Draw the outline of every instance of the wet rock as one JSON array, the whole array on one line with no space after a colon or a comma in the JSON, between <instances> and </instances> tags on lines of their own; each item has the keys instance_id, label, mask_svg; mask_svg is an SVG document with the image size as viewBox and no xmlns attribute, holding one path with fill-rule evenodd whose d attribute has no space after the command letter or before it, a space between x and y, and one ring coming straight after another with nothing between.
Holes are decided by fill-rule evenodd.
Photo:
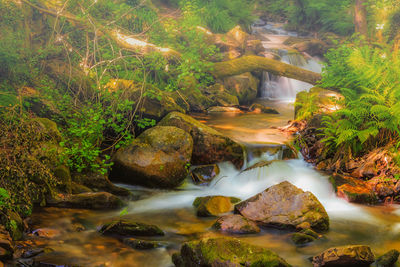
<instances>
[{"instance_id":1,"label":"wet rock","mask_svg":"<svg viewBox=\"0 0 400 267\"><path fill-rule=\"evenodd\" d=\"M269 107L265 107L265 106L261 104L255 103L256 104L252 104L249 109L250 109L250 111L258 113L275 114L279 114L279 112L275 109Z\"/></svg>"},{"instance_id":2,"label":"wet rock","mask_svg":"<svg viewBox=\"0 0 400 267\"><path fill-rule=\"evenodd\" d=\"M257 225L257 224L247 219L240 215L233 214L231 215L224 216L220 218L214 223L213 228L222 232L228 233L231 234L250 234L259 233L260 229Z\"/></svg>"},{"instance_id":3,"label":"wet rock","mask_svg":"<svg viewBox=\"0 0 400 267\"><path fill-rule=\"evenodd\" d=\"M212 164L210 165L196 166L191 172L191 176L194 183L197 184L206 185L208 184L219 174L220 170L217 164Z\"/></svg>"},{"instance_id":4,"label":"wet rock","mask_svg":"<svg viewBox=\"0 0 400 267\"><path fill-rule=\"evenodd\" d=\"M398 250L393 249L381 256L377 258L376 262L376 266L379 267L390 267L394 266L398 259L400 254Z\"/></svg>"},{"instance_id":5,"label":"wet rock","mask_svg":"<svg viewBox=\"0 0 400 267\"><path fill-rule=\"evenodd\" d=\"M223 135L217 131L201 123L188 115L176 112L172 112L162 119L158 126L175 126L185 131L191 135L193 139L193 144L192 164L195 165L212 164L227 161L231 161L239 169L243 166L244 158L244 151L242 146L231 139Z\"/></svg>"},{"instance_id":6,"label":"wet rock","mask_svg":"<svg viewBox=\"0 0 400 267\"><path fill-rule=\"evenodd\" d=\"M227 90L222 84L218 83L215 84L209 87L204 90L203 94L208 95L208 97L212 100L214 105L226 107L230 107L239 106L239 101L236 95L230 94Z\"/></svg>"},{"instance_id":7,"label":"wet rock","mask_svg":"<svg viewBox=\"0 0 400 267\"><path fill-rule=\"evenodd\" d=\"M123 243L130 247L134 248L132 249L143 250L153 249L157 248L164 247L166 246L166 244L161 242L155 241L140 240L133 238L124 238L123 241Z\"/></svg>"},{"instance_id":8,"label":"wet rock","mask_svg":"<svg viewBox=\"0 0 400 267\"><path fill-rule=\"evenodd\" d=\"M348 176L339 174L335 174L330 177L330 180L336 191L338 196L345 199L350 202L354 203L369 204L375 204L378 200L375 194L370 186L364 181Z\"/></svg>"},{"instance_id":9,"label":"wet rock","mask_svg":"<svg viewBox=\"0 0 400 267\"><path fill-rule=\"evenodd\" d=\"M237 96L240 104L245 105L253 102L257 97L259 80L250 73L244 73L244 74L232 76L223 79L223 84L229 93L233 95Z\"/></svg>"},{"instance_id":10,"label":"wet rock","mask_svg":"<svg viewBox=\"0 0 400 267\"><path fill-rule=\"evenodd\" d=\"M298 153L296 149L294 147L290 146L284 146L282 149L282 159L284 160L297 159L298 157Z\"/></svg>"},{"instance_id":11,"label":"wet rock","mask_svg":"<svg viewBox=\"0 0 400 267\"><path fill-rule=\"evenodd\" d=\"M303 245L312 242L316 240L316 238L310 235L309 235L302 233L295 233L291 235L291 240L292 240L294 244L299 245Z\"/></svg>"},{"instance_id":12,"label":"wet rock","mask_svg":"<svg viewBox=\"0 0 400 267\"><path fill-rule=\"evenodd\" d=\"M103 234L106 235L132 236L163 236L164 232L158 227L154 225L145 224L143 223L124 220L115 221L108 223L104 224L99 231Z\"/></svg>"},{"instance_id":13,"label":"wet rock","mask_svg":"<svg viewBox=\"0 0 400 267\"><path fill-rule=\"evenodd\" d=\"M259 225L293 229L304 223L309 223L312 229L318 231L326 231L329 227L329 218L327 213L322 205L314 195L310 192L305 192L290 183L286 181L276 185L275 185L258 194L251 198L240 203L235 206L235 211L247 218L258 223Z\"/></svg>"},{"instance_id":14,"label":"wet rock","mask_svg":"<svg viewBox=\"0 0 400 267\"><path fill-rule=\"evenodd\" d=\"M203 239L199 241L192 241L186 243L181 247L180 254L174 254L172 260L177 267L200 266L208 267L215 266L223 267L258 266L270 266L283 267L290 266L285 260L281 258L275 253L265 248L245 243L237 239L229 238L212 238L208 239Z\"/></svg>"},{"instance_id":15,"label":"wet rock","mask_svg":"<svg viewBox=\"0 0 400 267\"><path fill-rule=\"evenodd\" d=\"M128 196L131 194L129 190L115 185L108 179L107 175L103 175L99 173L90 172L88 173L78 173L74 174L73 178L74 182L76 182L88 188L97 192L98 191L103 191L108 192L115 195L122 196Z\"/></svg>"},{"instance_id":16,"label":"wet rock","mask_svg":"<svg viewBox=\"0 0 400 267\"><path fill-rule=\"evenodd\" d=\"M73 182L71 184L71 193L74 194L78 194L83 193L94 192L91 189L86 186Z\"/></svg>"},{"instance_id":17,"label":"wet rock","mask_svg":"<svg viewBox=\"0 0 400 267\"><path fill-rule=\"evenodd\" d=\"M30 249L23 252L22 257L23 258L28 259L26 258L31 258L41 254L45 252L45 249L43 248L32 248L34 249Z\"/></svg>"},{"instance_id":18,"label":"wet rock","mask_svg":"<svg viewBox=\"0 0 400 267\"><path fill-rule=\"evenodd\" d=\"M127 182L127 183L159 188L172 188L181 184L188 174L187 168L192 156L193 144L193 139L188 133L179 128L171 126L157 126L147 130L134 140L132 144L125 148L120 149L115 155L113 159L115 164L110 175L114 180Z\"/></svg>"},{"instance_id":19,"label":"wet rock","mask_svg":"<svg viewBox=\"0 0 400 267\"><path fill-rule=\"evenodd\" d=\"M265 160L258 162L249 167L242 171L243 172L245 172L259 168L267 167L271 165L274 161L263 161Z\"/></svg>"},{"instance_id":20,"label":"wet rock","mask_svg":"<svg viewBox=\"0 0 400 267\"><path fill-rule=\"evenodd\" d=\"M231 197L219 196L207 196L205 197L198 197L194 200L193 205L196 209L197 216L204 217L215 216L232 211L233 211L234 208L233 203L239 202L240 200L236 198Z\"/></svg>"},{"instance_id":21,"label":"wet rock","mask_svg":"<svg viewBox=\"0 0 400 267\"><path fill-rule=\"evenodd\" d=\"M323 237L314 231L310 229L306 228L304 230L303 228L300 232L300 233L308 235L316 239L321 237Z\"/></svg>"},{"instance_id":22,"label":"wet rock","mask_svg":"<svg viewBox=\"0 0 400 267\"><path fill-rule=\"evenodd\" d=\"M208 113L242 113L242 112L239 108L233 107L215 106L213 107L211 107L208 109L207 110Z\"/></svg>"},{"instance_id":23,"label":"wet rock","mask_svg":"<svg viewBox=\"0 0 400 267\"><path fill-rule=\"evenodd\" d=\"M5 230L4 226L0 225L0 260L5 260L10 259L13 257L14 249L12 242L12 240L9 233Z\"/></svg>"},{"instance_id":24,"label":"wet rock","mask_svg":"<svg viewBox=\"0 0 400 267\"><path fill-rule=\"evenodd\" d=\"M91 192L87 193L83 193L72 195L60 195L52 199L47 202L48 206L67 208L92 209L104 210L102 209L116 209L122 207L124 204L121 199L107 192L96 192L94 193Z\"/></svg>"},{"instance_id":25,"label":"wet rock","mask_svg":"<svg viewBox=\"0 0 400 267\"><path fill-rule=\"evenodd\" d=\"M48 228L39 228L41 229L34 230L32 233L33 235L41 238L52 239L56 237L61 235L60 231L56 229Z\"/></svg>"},{"instance_id":26,"label":"wet rock","mask_svg":"<svg viewBox=\"0 0 400 267\"><path fill-rule=\"evenodd\" d=\"M375 260L374 256L369 246L355 245L353 246L347 246L331 248L326 250L317 256L313 257L313 263L314 267L333 266L341 266L345 267L350 266L370 266Z\"/></svg>"}]
</instances>

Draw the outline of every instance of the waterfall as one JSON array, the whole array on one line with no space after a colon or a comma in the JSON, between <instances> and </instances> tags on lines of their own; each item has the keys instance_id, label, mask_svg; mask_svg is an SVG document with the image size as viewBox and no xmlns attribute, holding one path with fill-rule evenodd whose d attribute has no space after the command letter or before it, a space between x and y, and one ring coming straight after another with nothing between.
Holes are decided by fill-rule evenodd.
<instances>
[{"instance_id":1,"label":"waterfall","mask_svg":"<svg viewBox=\"0 0 400 267\"><path fill-rule=\"evenodd\" d=\"M304 82L292 79L271 74L267 72L263 72L263 81L260 93L260 97L269 99L278 100L283 100L287 101L294 102L297 93L301 91L309 90L312 86L312 85ZM290 53L286 50L279 50L279 54L282 62L300 67L309 70L320 73L322 69L320 64L313 58L307 59L299 53Z\"/></svg>"}]
</instances>

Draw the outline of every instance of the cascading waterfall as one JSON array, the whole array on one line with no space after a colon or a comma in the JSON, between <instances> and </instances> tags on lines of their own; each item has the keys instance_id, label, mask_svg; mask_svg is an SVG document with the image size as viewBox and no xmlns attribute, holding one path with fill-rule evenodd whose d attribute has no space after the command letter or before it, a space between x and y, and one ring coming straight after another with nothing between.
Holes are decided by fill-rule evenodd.
<instances>
[{"instance_id":1,"label":"cascading waterfall","mask_svg":"<svg viewBox=\"0 0 400 267\"><path fill-rule=\"evenodd\" d=\"M277 46L285 46L281 43L285 40L282 37L296 36L296 33L288 32L281 28L270 24L267 24L263 26L254 26L253 30L269 41L264 41L263 44L266 50L278 55L282 62L303 68L314 72L321 73L322 69L321 65L316 58L307 58L303 55L295 51L290 51L286 49L276 49ZM263 72L263 82L260 91L260 97L268 99L275 100L294 102L297 92L308 90L313 86L310 84L292 79L271 74L267 72Z\"/></svg>"},{"instance_id":2,"label":"cascading waterfall","mask_svg":"<svg viewBox=\"0 0 400 267\"><path fill-rule=\"evenodd\" d=\"M267 72L263 72L263 83L261 88L260 95L263 98L274 100L294 101L298 92L303 91L309 90L312 86L312 85L304 82L292 79L271 74ZM290 53L286 50L279 50L279 54L282 62L297 66L305 69L320 73L322 69L320 64L313 58L307 60L303 55L294 52Z\"/></svg>"}]
</instances>

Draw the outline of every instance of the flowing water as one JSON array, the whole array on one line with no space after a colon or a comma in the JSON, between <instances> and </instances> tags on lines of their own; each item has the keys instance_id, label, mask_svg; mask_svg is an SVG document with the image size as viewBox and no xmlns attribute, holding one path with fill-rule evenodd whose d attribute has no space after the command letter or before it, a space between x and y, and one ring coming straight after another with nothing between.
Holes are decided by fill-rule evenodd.
<instances>
[{"instance_id":1,"label":"flowing water","mask_svg":"<svg viewBox=\"0 0 400 267\"><path fill-rule=\"evenodd\" d=\"M133 250L114 238L101 236L97 232L97 228L103 223L119 217L119 211L107 212L50 208L42 208L35 211L32 217L32 227L51 228L60 230L60 235L50 240L38 240L40 245L52 248L54 251L39 257L41 261L60 265L101 266L159 266L163 267L172 266L171 255L178 250L182 242L203 237L222 236L210 229L216 218L198 218L192 206L193 201L197 196L218 195L233 196L245 199L254 195L273 185L286 180L303 189L314 193L327 210L331 220L330 230L320 239L304 247L296 247L290 240L290 232L273 229L263 229L259 235L236 236L247 242L268 248L276 252L294 266L311 266L308 258L319 253L328 247L352 244L368 244L378 255L395 248L400 249L400 207L395 205L378 207L362 206L348 203L335 195L327 176L315 170L302 159L286 160L281 159L280 147L291 139L283 134L276 128L285 125L287 121L293 118L293 102L296 91L309 89L310 85L300 83L284 78L268 76L260 98L257 102L277 109L281 113L276 115L243 113L233 114L195 115L198 119L247 146L247 156L246 167L263 160L273 160L273 164L247 171L236 170L230 163L219 164L221 171L209 186L195 186L189 179L179 189L171 191L146 189L141 187L125 186L132 190L137 200L129 202L127 209L128 213L124 218L157 225L167 233L165 237L150 239L166 241L168 245L163 248L146 251ZM283 40L290 34L278 28L264 25L264 30L277 30L266 34L265 38L269 40ZM298 59L301 55L296 55L297 60L304 63L297 65L314 70L314 61L310 59ZM85 230L78 232L69 230L78 224L83 226ZM285 56L285 52L280 52L283 60L291 60L289 55ZM266 43L267 48L277 46L276 42L270 46Z\"/></svg>"}]
</instances>

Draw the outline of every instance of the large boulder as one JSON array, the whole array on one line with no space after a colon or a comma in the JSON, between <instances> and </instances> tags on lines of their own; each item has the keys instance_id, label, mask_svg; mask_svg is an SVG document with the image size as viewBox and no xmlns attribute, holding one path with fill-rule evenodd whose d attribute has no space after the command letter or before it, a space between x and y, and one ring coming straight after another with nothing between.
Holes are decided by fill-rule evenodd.
<instances>
[{"instance_id":1,"label":"large boulder","mask_svg":"<svg viewBox=\"0 0 400 267\"><path fill-rule=\"evenodd\" d=\"M222 232L232 234L252 234L259 233L260 229L255 222L249 220L240 215L236 214L230 214L232 215L227 215L219 218L213 225L213 228Z\"/></svg>"},{"instance_id":2,"label":"large boulder","mask_svg":"<svg viewBox=\"0 0 400 267\"><path fill-rule=\"evenodd\" d=\"M216 83L216 84L210 86L205 89L203 93L207 95L213 101L213 105L220 106L230 107L235 106L239 106L239 101L237 96L228 92L226 88L221 84L220 83Z\"/></svg>"},{"instance_id":3,"label":"large boulder","mask_svg":"<svg viewBox=\"0 0 400 267\"><path fill-rule=\"evenodd\" d=\"M227 77L223 79L223 83L228 92L233 95L237 96L240 104L248 104L253 102L257 97L258 90L259 80L250 73L248 72L243 74Z\"/></svg>"},{"instance_id":4,"label":"large boulder","mask_svg":"<svg viewBox=\"0 0 400 267\"><path fill-rule=\"evenodd\" d=\"M253 266L264 266L283 267L290 266L285 260L281 258L275 253L265 248L248 244L236 239L230 238L212 238L208 239L203 239L199 241L194 241L188 242L183 245L179 254L173 254L173 263L178 267L193 267L197 266L210 267L230 267Z\"/></svg>"},{"instance_id":5,"label":"large boulder","mask_svg":"<svg viewBox=\"0 0 400 267\"><path fill-rule=\"evenodd\" d=\"M190 116L177 112L172 112L159 122L158 126L172 126L177 127L187 132L192 136L194 145L193 147L192 164L195 165L212 164L227 161L231 161L237 168L241 168L243 166L244 158L244 151L242 146L231 139L223 135L217 131L201 123Z\"/></svg>"},{"instance_id":6,"label":"large boulder","mask_svg":"<svg viewBox=\"0 0 400 267\"><path fill-rule=\"evenodd\" d=\"M203 217L215 216L232 211L233 211L234 207L233 203L237 203L241 200L233 197L219 196L207 196L205 197L198 197L194 200L193 205L196 209L196 212L198 216Z\"/></svg>"},{"instance_id":7,"label":"large boulder","mask_svg":"<svg viewBox=\"0 0 400 267\"><path fill-rule=\"evenodd\" d=\"M240 203L235 206L235 211L247 218L254 221L263 226L269 226L287 229L304 228L308 226L317 231L326 231L329 227L329 218L327 213L322 205L314 195L310 192L305 192L290 183L286 181L269 188L251 198Z\"/></svg>"},{"instance_id":8,"label":"large boulder","mask_svg":"<svg viewBox=\"0 0 400 267\"><path fill-rule=\"evenodd\" d=\"M347 246L331 248L326 250L317 256L313 257L313 263L314 267L332 266L339 267L356 266L360 267L365 266L365 267L369 266L376 260L369 246L355 245L353 246Z\"/></svg>"},{"instance_id":9,"label":"large boulder","mask_svg":"<svg viewBox=\"0 0 400 267\"><path fill-rule=\"evenodd\" d=\"M187 168L192 155L193 143L192 137L185 131L176 127L168 126L157 126L145 131L128 146L117 151L113 159L115 165L110 175L112 179L132 184L161 188L172 188L180 185L188 174Z\"/></svg>"}]
</instances>

